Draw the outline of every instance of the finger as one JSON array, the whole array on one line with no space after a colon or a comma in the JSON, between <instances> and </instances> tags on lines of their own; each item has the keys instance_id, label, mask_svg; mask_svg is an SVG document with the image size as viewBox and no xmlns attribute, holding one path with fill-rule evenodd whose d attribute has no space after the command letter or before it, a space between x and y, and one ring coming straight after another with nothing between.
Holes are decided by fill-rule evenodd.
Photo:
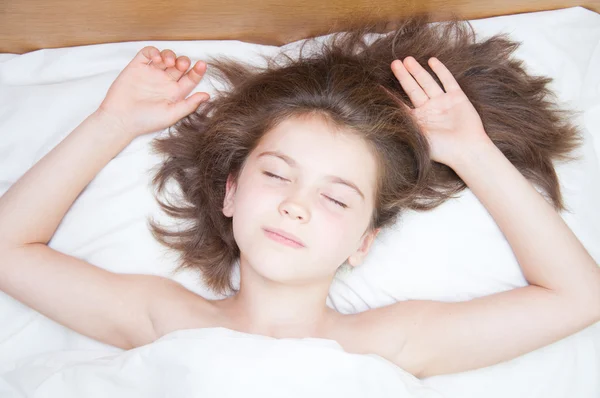
<instances>
[{"instance_id":1,"label":"finger","mask_svg":"<svg viewBox=\"0 0 600 398\"><path fill-rule=\"evenodd\" d=\"M170 49L166 49L162 51L161 51L160 55L161 55L163 61L167 68L172 67L174 66L176 61L176 57L175 53L171 50Z\"/></svg>"},{"instance_id":2,"label":"finger","mask_svg":"<svg viewBox=\"0 0 600 398\"><path fill-rule=\"evenodd\" d=\"M146 46L135 55L134 60L141 63L148 64L151 62L157 62L160 57L160 52L156 47L150 46Z\"/></svg>"},{"instance_id":3,"label":"finger","mask_svg":"<svg viewBox=\"0 0 600 398\"><path fill-rule=\"evenodd\" d=\"M400 83L402 87L412 102L415 107L419 107L428 101L429 98L423 90L404 66L402 62L398 60L394 60L391 65L393 73Z\"/></svg>"},{"instance_id":4,"label":"finger","mask_svg":"<svg viewBox=\"0 0 600 398\"><path fill-rule=\"evenodd\" d=\"M459 85L450 71L446 67L443 63L436 58L431 58L429 61L429 65L436 74L439 79L442 83L446 92L460 90L460 86Z\"/></svg>"},{"instance_id":5,"label":"finger","mask_svg":"<svg viewBox=\"0 0 600 398\"><path fill-rule=\"evenodd\" d=\"M183 75L179 81L180 88L183 95L188 95L200 82L206 71L206 65L203 61L198 61L188 72Z\"/></svg>"},{"instance_id":6,"label":"finger","mask_svg":"<svg viewBox=\"0 0 600 398\"><path fill-rule=\"evenodd\" d=\"M169 66L171 66L174 64L174 53L170 50L164 50L159 53L158 57L153 58L152 63L151 65L157 69L164 70ZM170 65L166 64L169 63L170 61ZM173 59L172 61L170 60Z\"/></svg>"},{"instance_id":7,"label":"finger","mask_svg":"<svg viewBox=\"0 0 600 398\"><path fill-rule=\"evenodd\" d=\"M420 65L418 61L412 57L408 57L403 61L406 68L411 74L429 97L429 98L433 98L444 94L444 91L442 89L429 73Z\"/></svg>"},{"instance_id":8,"label":"finger","mask_svg":"<svg viewBox=\"0 0 600 398\"><path fill-rule=\"evenodd\" d=\"M208 93L199 92L192 95L185 99L174 104L173 103L172 114L174 120L179 120L195 111L201 103L207 101L210 97Z\"/></svg>"},{"instance_id":9,"label":"finger","mask_svg":"<svg viewBox=\"0 0 600 398\"><path fill-rule=\"evenodd\" d=\"M387 94L392 100L406 111L410 113L412 113L413 109L411 108L406 104L399 98L383 85L379 83L379 87L384 90Z\"/></svg>"},{"instance_id":10,"label":"finger","mask_svg":"<svg viewBox=\"0 0 600 398\"><path fill-rule=\"evenodd\" d=\"M411 108L403 102L400 102L401 105L404 110L410 114L413 114L415 110L416 109Z\"/></svg>"},{"instance_id":11,"label":"finger","mask_svg":"<svg viewBox=\"0 0 600 398\"><path fill-rule=\"evenodd\" d=\"M165 70L166 68L166 66L159 52L158 55L152 58L151 63L148 63L148 66L161 70Z\"/></svg>"},{"instance_id":12,"label":"finger","mask_svg":"<svg viewBox=\"0 0 600 398\"><path fill-rule=\"evenodd\" d=\"M171 78L175 81L179 80L187 70L189 68L190 62L189 57L181 56L176 59L174 66L166 69L166 71Z\"/></svg>"},{"instance_id":13,"label":"finger","mask_svg":"<svg viewBox=\"0 0 600 398\"><path fill-rule=\"evenodd\" d=\"M163 58L164 50L162 52L158 52L158 48L157 50L158 54L159 55L153 56L152 61L149 65L150 66L160 70L165 70L167 67L166 62L165 64L165 59Z\"/></svg>"}]
</instances>

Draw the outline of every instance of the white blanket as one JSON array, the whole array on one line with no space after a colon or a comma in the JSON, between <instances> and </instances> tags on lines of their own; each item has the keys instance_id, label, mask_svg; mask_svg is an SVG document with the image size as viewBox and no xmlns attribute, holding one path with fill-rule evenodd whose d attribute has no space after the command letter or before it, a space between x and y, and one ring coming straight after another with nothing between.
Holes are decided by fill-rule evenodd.
<instances>
[{"instance_id":1,"label":"white blanket","mask_svg":"<svg viewBox=\"0 0 600 398\"><path fill-rule=\"evenodd\" d=\"M423 386L416 378L376 355L358 355L346 353L339 344L331 340L317 339L276 339L241 333L221 328L184 330L168 334L154 343L116 355L97 357L97 353L88 351L64 352L58 355L44 355L21 361L15 370L4 374L0 380L0 396L4 398L51 398L134 398L249 397L317 397L438 398L443 397L431 388Z\"/></svg>"}]
</instances>

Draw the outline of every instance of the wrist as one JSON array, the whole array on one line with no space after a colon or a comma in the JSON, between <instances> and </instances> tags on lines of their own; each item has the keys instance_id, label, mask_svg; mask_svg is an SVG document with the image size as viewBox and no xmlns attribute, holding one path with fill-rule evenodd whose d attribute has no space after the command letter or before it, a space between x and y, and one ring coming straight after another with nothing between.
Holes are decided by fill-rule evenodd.
<instances>
[{"instance_id":1,"label":"wrist","mask_svg":"<svg viewBox=\"0 0 600 398\"><path fill-rule=\"evenodd\" d=\"M114 115L100 106L100 107L93 112L90 117L94 122L103 125L106 129L104 134L113 135L122 139L127 139L130 141L134 139L135 137L131 130L125 124L122 119Z\"/></svg>"},{"instance_id":2,"label":"wrist","mask_svg":"<svg viewBox=\"0 0 600 398\"><path fill-rule=\"evenodd\" d=\"M492 155L499 151L499 150L489 137L486 134L485 137L479 140L471 142L467 145L462 145L459 151L454 155L450 161L445 163L450 167L458 174L463 170L474 167L477 167L488 159Z\"/></svg>"}]
</instances>

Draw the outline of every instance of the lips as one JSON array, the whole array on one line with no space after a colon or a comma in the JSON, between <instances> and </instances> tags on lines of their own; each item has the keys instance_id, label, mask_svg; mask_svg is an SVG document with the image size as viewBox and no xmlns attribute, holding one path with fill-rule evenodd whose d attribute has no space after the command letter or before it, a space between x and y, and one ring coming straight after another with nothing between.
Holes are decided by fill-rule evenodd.
<instances>
[{"instance_id":1,"label":"lips","mask_svg":"<svg viewBox=\"0 0 600 398\"><path fill-rule=\"evenodd\" d=\"M279 229L269 228L263 228L266 234L272 239L284 244L288 244L289 246L300 247L306 247L302 240L295 236L296 235L291 234Z\"/></svg>"}]
</instances>

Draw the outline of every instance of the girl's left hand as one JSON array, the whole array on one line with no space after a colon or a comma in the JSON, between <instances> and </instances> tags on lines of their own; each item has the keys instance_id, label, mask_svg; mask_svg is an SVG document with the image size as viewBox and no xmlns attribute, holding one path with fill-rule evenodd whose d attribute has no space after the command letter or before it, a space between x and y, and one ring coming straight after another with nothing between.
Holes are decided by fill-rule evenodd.
<instances>
[{"instance_id":1,"label":"girl's left hand","mask_svg":"<svg viewBox=\"0 0 600 398\"><path fill-rule=\"evenodd\" d=\"M433 160L453 167L458 160L472 148L482 143L488 144L491 142L484 129L481 118L448 69L436 58L429 58L429 65L443 84L444 91L437 83L429 73L412 57L407 57L403 62L396 60L392 62L391 67L394 74L414 105L414 109L410 109L411 114L415 117L430 145L430 152Z\"/></svg>"},{"instance_id":2,"label":"girl's left hand","mask_svg":"<svg viewBox=\"0 0 600 398\"><path fill-rule=\"evenodd\" d=\"M144 134L159 131L172 125L182 118L195 111L200 104L209 98L208 93L200 92L187 97L200 82L206 70L206 64L199 61L188 71L190 60L186 56L177 57L173 51L167 49L160 52L156 47L148 46L139 51L133 59L124 69L110 87L97 112L101 114L117 128L121 134L127 134L131 139Z\"/></svg>"}]
</instances>

